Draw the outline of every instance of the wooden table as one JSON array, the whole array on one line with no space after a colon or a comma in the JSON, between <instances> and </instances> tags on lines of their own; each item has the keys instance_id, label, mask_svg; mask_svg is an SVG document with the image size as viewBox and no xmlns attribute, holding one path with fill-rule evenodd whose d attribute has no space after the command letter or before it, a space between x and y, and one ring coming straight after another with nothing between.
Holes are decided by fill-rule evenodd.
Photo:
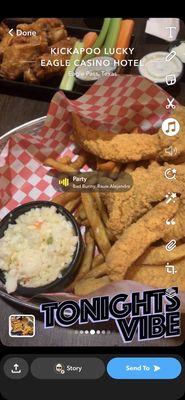
<instances>
[{"instance_id":1,"label":"wooden table","mask_svg":"<svg viewBox=\"0 0 185 400\"><path fill-rule=\"evenodd\" d=\"M26 309L10 304L6 301L0 298L1 325L3 328L1 331L1 339L4 344L15 346L71 346L123 346L123 342L116 330L112 330L110 334L110 329L104 333L98 334L99 333L91 334L82 333L73 329L66 329L58 327L50 330L44 330L41 316L34 312L36 319L36 336L33 338L18 338L11 339L8 334L8 317L12 314L27 313L25 314L33 313ZM35 100L2 94L0 89L0 135L15 127L33 119L46 115L49 105L46 101ZM136 49L135 58L139 58L143 55L150 51L164 48L164 42L154 38L144 36L145 20L136 20L136 28L135 35L136 39L134 45ZM174 96L183 104L185 104L185 84L184 79L175 87ZM153 345L157 346L161 345L168 346L180 343L178 338L178 339L154 341ZM93 329L104 331L105 327L100 324L96 327L94 326L88 329ZM138 345L137 341L133 341L132 346ZM77 19L73 19L73 23L78 23ZM138 73L134 69L131 73ZM181 28L184 36L184 27ZM148 342L148 345L152 345L152 342ZM84 25L84 23L81 19L81 24Z\"/></svg>"}]
</instances>

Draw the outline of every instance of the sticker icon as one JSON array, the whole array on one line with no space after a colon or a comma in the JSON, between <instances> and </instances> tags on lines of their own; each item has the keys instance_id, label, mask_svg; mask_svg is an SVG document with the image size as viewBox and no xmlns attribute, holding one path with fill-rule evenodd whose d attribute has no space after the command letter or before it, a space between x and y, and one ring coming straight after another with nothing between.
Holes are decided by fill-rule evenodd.
<instances>
[{"instance_id":1,"label":"sticker icon","mask_svg":"<svg viewBox=\"0 0 185 400\"><path fill-rule=\"evenodd\" d=\"M174 85L176 82L176 78L175 74L170 74L166 76L166 84L169 86Z\"/></svg>"},{"instance_id":2,"label":"sticker icon","mask_svg":"<svg viewBox=\"0 0 185 400\"><path fill-rule=\"evenodd\" d=\"M171 137L177 135L180 129L180 125L178 121L174 118L168 118L164 120L162 124L162 130L165 135Z\"/></svg>"}]
</instances>

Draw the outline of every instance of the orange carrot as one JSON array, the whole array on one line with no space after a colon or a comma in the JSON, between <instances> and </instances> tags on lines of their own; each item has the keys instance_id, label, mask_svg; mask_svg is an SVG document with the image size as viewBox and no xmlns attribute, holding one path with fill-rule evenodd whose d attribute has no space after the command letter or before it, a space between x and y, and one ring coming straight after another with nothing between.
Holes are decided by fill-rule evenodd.
<instances>
[{"instance_id":1,"label":"orange carrot","mask_svg":"<svg viewBox=\"0 0 185 400\"><path fill-rule=\"evenodd\" d=\"M95 32L88 32L88 33L84 35L83 42L84 47L85 49L90 48L92 47L95 42L97 38L97 33Z\"/></svg>"},{"instance_id":2,"label":"orange carrot","mask_svg":"<svg viewBox=\"0 0 185 400\"><path fill-rule=\"evenodd\" d=\"M118 38L116 45L116 49L119 48L128 48L130 43L130 42L134 27L134 21L132 20L122 20L121 25L121 26ZM124 59L125 58L125 54L116 54L115 52L114 57L119 61Z\"/></svg>"},{"instance_id":3,"label":"orange carrot","mask_svg":"<svg viewBox=\"0 0 185 400\"><path fill-rule=\"evenodd\" d=\"M34 226L36 229L40 229L42 224L43 224L43 221L38 221L34 223Z\"/></svg>"}]
</instances>

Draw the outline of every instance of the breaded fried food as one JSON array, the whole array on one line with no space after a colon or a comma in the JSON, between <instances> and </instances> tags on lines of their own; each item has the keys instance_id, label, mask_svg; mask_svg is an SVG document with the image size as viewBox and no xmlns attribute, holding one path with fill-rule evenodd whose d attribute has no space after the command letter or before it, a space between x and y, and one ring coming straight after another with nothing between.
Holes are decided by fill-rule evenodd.
<instances>
[{"instance_id":1,"label":"breaded fried food","mask_svg":"<svg viewBox=\"0 0 185 400\"><path fill-rule=\"evenodd\" d=\"M163 200L168 193L174 192L178 195L181 195L185 189L185 164L179 165L173 165L165 163L164 167L154 161L146 170L144 167L139 167L130 173L134 183L131 189L126 192L108 192L102 196L104 202L107 208L109 216L107 226L114 235L119 236L123 231L123 230L129 226L154 206L152 205ZM173 186L171 180L165 178L164 171L169 168L175 168L177 172L177 179L173 181Z\"/></svg>"},{"instance_id":2,"label":"breaded fried food","mask_svg":"<svg viewBox=\"0 0 185 400\"><path fill-rule=\"evenodd\" d=\"M184 243L179 245L171 252L167 252L164 245L160 246L152 246L136 261L136 265L149 265L153 266L158 265L165 265L165 263L170 262L175 262L180 259L185 258L185 245Z\"/></svg>"},{"instance_id":3,"label":"breaded fried food","mask_svg":"<svg viewBox=\"0 0 185 400\"><path fill-rule=\"evenodd\" d=\"M182 106L178 106L173 115L169 116L175 118L179 121L181 128L179 133L174 137L165 136L161 128L156 134L140 133L116 133L105 131L96 130L84 124L76 114L72 112L72 116L74 131L74 135L75 139L79 145L87 151L103 159L120 162L127 162L152 159L168 160L171 157L165 152L165 148L173 144L177 149L177 153L175 158L185 153L185 108Z\"/></svg>"},{"instance_id":4,"label":"breaded fried food","mask_svg":"<svg viewBox=\"0 0 185 400\"><path fill-rule=\"evenodd\" d=\"M162 288L166 287L167 288L177 286L180 290L185 291L185 258L175 262L175 270L178 272L174 274L167 274L164 265L159 266L143 265L133 265L127 272L125 279L133 280L152 287Z\"/></svg>"},{"instance_id":5,"label":"breaded fried food","mask_svg":"<svg viewBox=\"0 0 185 400\"><path fill-rule=\"evenodd\" d=\"M177 241L185 237L185 199L182 195L180 199L180 204L176 215L175 216L175 225L171 225L170 223L170 226L166 225L165 234L163 238L164 241L167 242L172 238L176 240Z\"/></svg>"},{"instance_id":6,"label":"breaded fried food","mask_svg":"<svg viewBox=\"0 0 185 400\"><path fill-rule=\"evenodd\" d=\"M153 135L137 133L130 134L126 133L119 134L106 131L98 131L82 123L80 119L76 114L72 113L74 132L75 141L84 149L89 152L105 160L117 161L122 162L138 161L142 159L146 159L155 158L156 154L160 152L160 141L158 135Z\"/></svg>"},{"instance_id":7,"label":"breaded fried food","mask_svg":"<svg viewBox=\"0 0 185 400\"><path fill-rule=\"evenodd\" d=\"M108 276L102 276L104 277L96 278L89 278L83 279L77 282L74 289L74 293L77 295L81 296L85 296L98 290L106 286L111 282Z\"/></svg>"},{"instance_id":8,"label":"breaded fried food","mask_svg":"<svg viewBox=\"0 0 185 400\"><path fill-rule=\"evenodd\" d=\"M165 204L165 200L157 205L142 217L135 223L126 229L120 237L114 244L108 253L105 261L108 267L107 270L110 279L114 281L118 281L124 278L128 269L146 250L150 245L160 239L165 235L166 229L165 223L166 219L171 218L175 215L178 209L179 203L179 199L174 203Z\"/></svg>"}]
</instances>

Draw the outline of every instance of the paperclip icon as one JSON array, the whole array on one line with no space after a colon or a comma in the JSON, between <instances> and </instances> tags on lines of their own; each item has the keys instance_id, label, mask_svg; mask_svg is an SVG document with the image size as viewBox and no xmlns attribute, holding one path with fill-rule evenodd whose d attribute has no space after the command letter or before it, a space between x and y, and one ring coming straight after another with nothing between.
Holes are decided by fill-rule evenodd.
<instances>
[{"instance_id":1,"label":"paperclip icon","mask_svg":"<svg viewBox=\"0 0 185 400\"><path fill-rule=\"evenodd\" d=\"M176 53L174 50L172 51L166 56L165 61L167 62L171 61L176 55Z\"/></svg>"}]
</instances>

